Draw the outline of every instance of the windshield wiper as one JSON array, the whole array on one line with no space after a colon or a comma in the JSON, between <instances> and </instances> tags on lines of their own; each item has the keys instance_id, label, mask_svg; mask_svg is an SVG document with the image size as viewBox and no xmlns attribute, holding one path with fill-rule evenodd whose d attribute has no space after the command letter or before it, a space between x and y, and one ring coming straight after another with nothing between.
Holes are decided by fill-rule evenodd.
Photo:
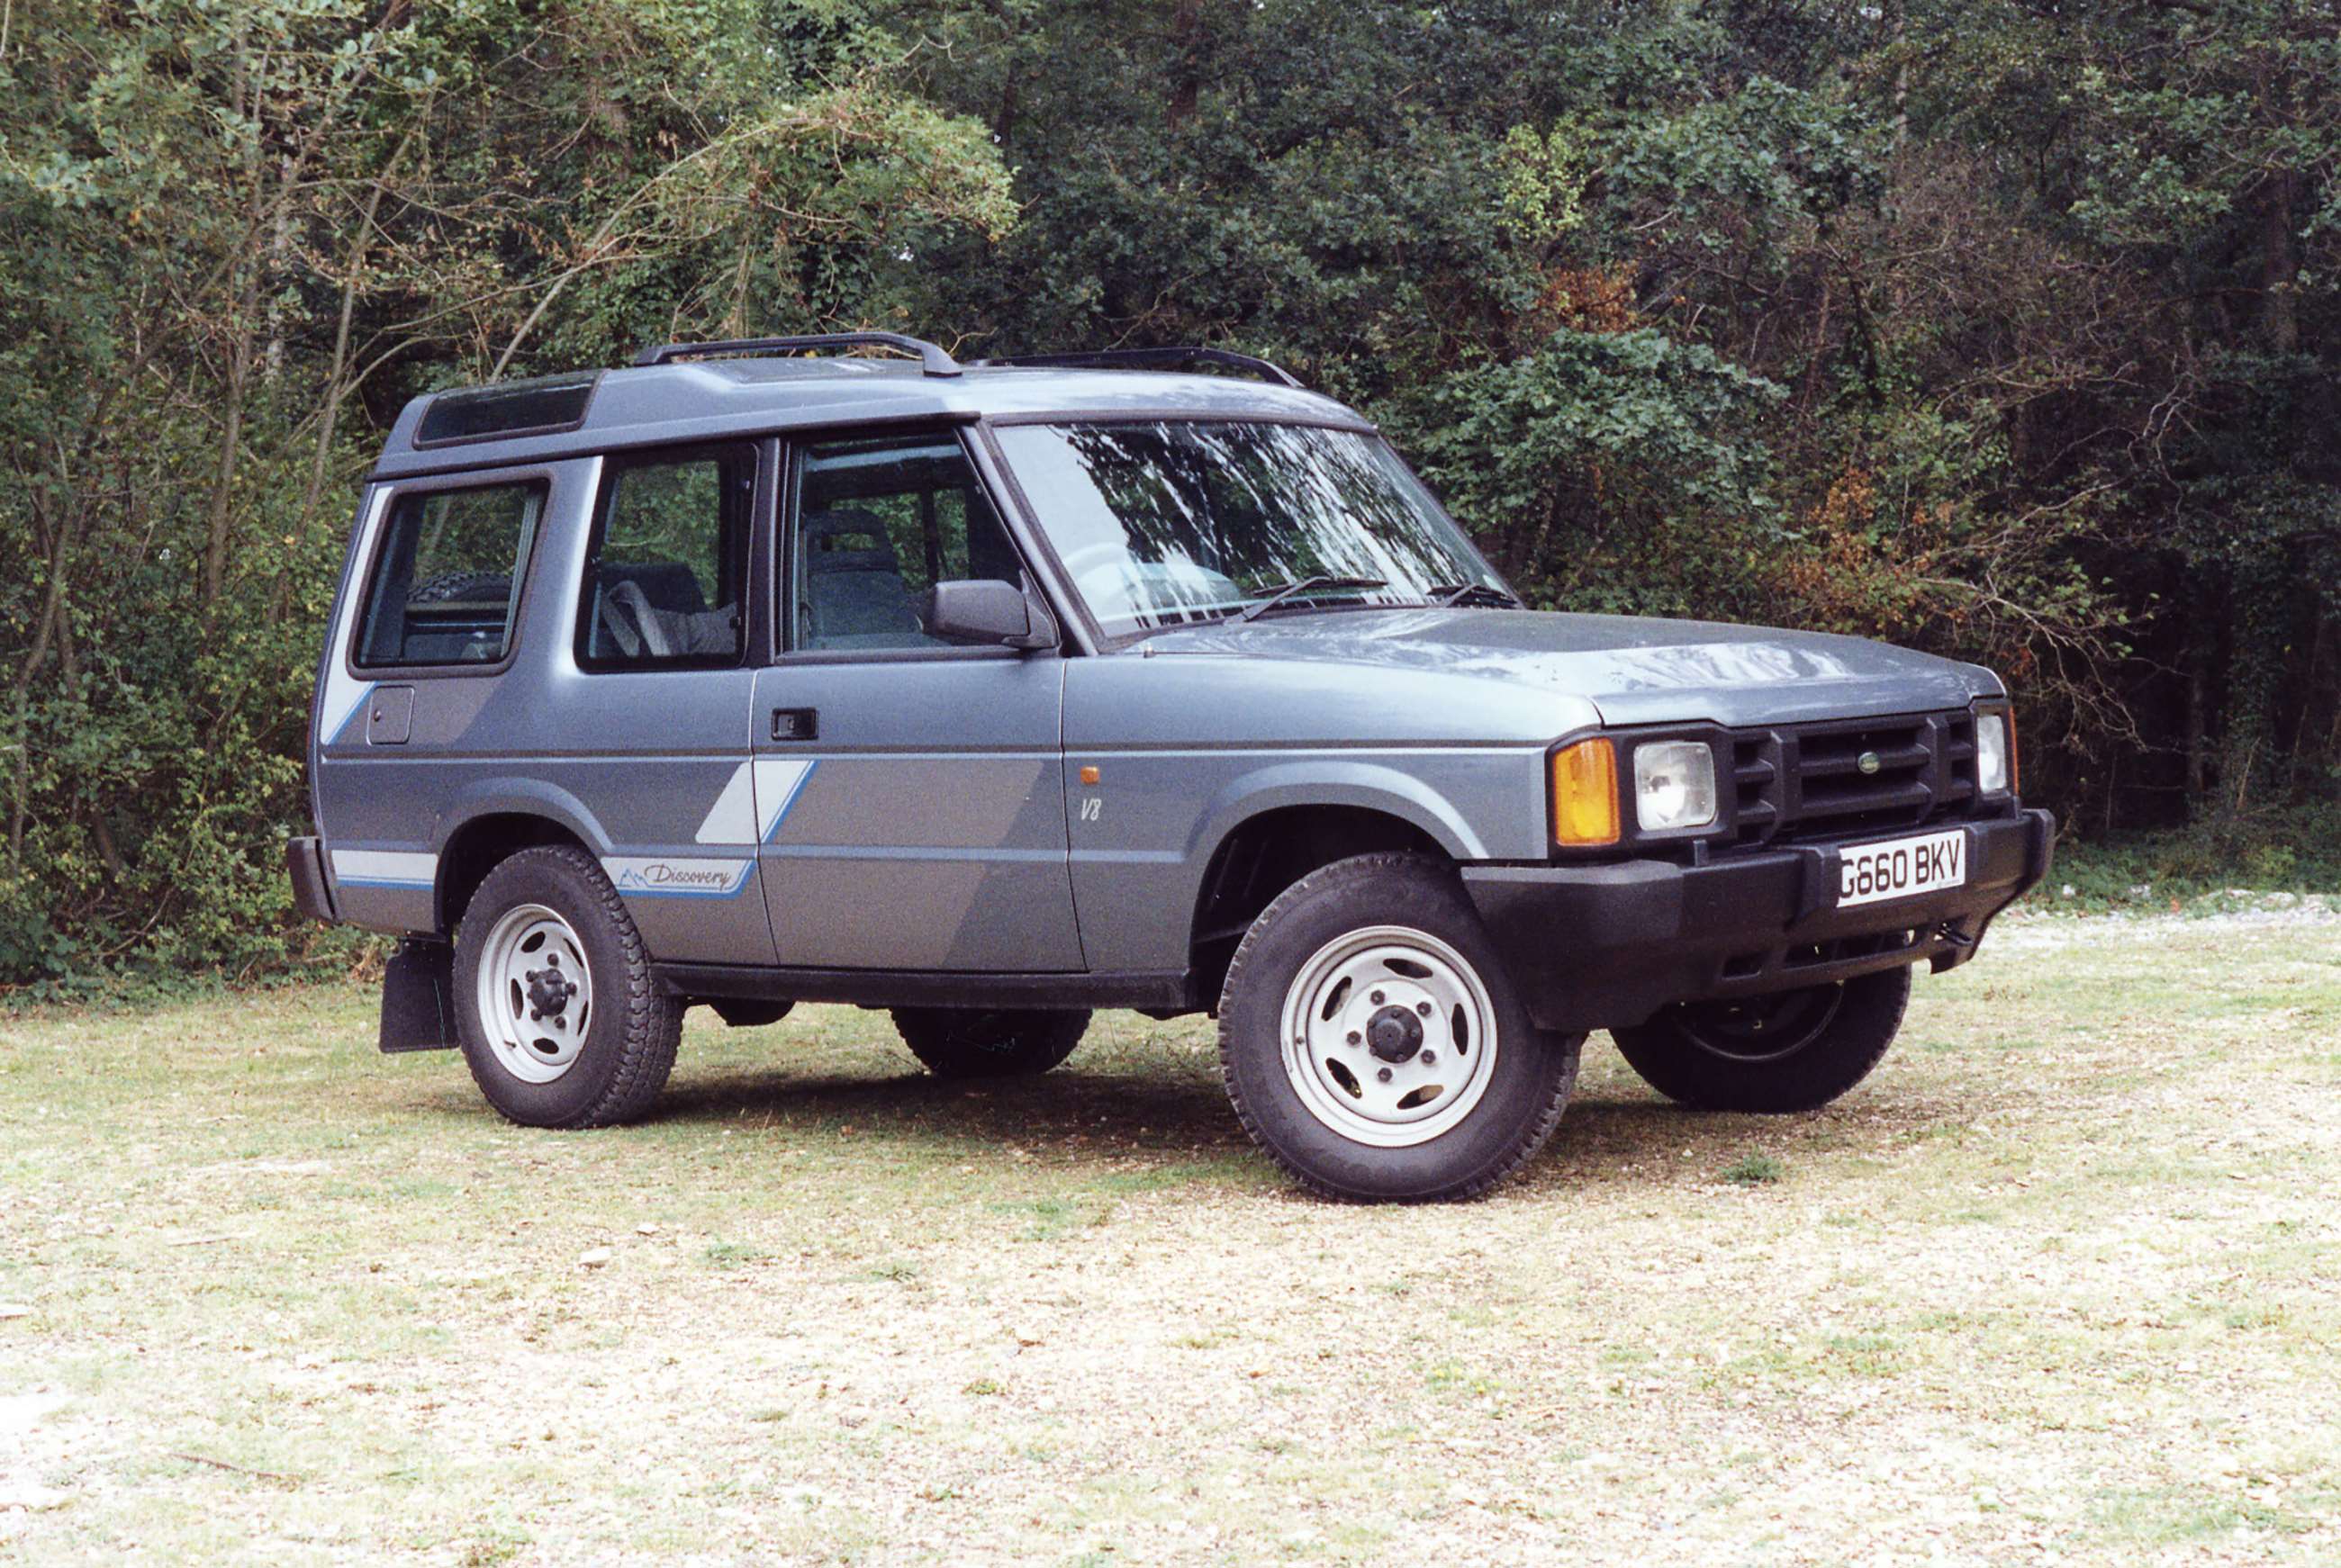
<instances>
[{"instance_id":1,"label":"windshield wiper","mask_svg":"<svg viewBox=\"0 0 2341 1568\"><path fill-rule=\"evenodd\" d=\"M1235 622L1248 622L1297 595L1320 590L1372 590L1388 586L1387 580L1365 577L1333 575L1313 575L1287 582L1244 609L1232 618Z\"/></svg>"},{"instance_id":2,"label":"windshield wiper","mask_svg":"<svg viewBox=\"0 0 2341 1568\"><path fill-rule=\"evenodd\" d=\"M1433 585L1424 590L1430 604L1440 607L1453 607L1470 602L1503 608L1520 608L1521 600L1508 591L1479 581Z\"/></svg>"}]
</instances>

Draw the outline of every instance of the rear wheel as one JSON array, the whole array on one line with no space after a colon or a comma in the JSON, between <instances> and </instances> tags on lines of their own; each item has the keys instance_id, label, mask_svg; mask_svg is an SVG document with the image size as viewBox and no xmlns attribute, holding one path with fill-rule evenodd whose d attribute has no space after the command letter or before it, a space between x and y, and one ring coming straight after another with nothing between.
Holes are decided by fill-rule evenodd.
<instances>
[{"instance_id":1,"label":"rear wheel","mask_svg":"<svg viewBox=\"0 0 2341 1568\"><path fill-rule=\"evenodd\" d=\"M1582 1036L1553 1036L1536 1029L1506 978L1477 916L1448 867L1424 855L1376 853L1337 862L1306 876L1269 905L1242 940L1230 967L1220 1013L1223 1080L1252 1138L1306 1187L1343 1199L1413 1201L1469 1198L1488 1190L1534 1155L1557 1126L1575 1078Z\"/></svg>"},{"instance_id":2,"label":"rear wheel","mask_svg":"<svg viewBox=\"0 0 2341 1568\"><path fill-rule=\"evenodd\" d=\"M1735 1000L1678 1004L1641 1026L1610 1031L1627 1062L1653 1087L1679 1102L1705 1108L1762 1113L1786 1113L1814 1109L1840 1097L1862 1081L1882 1058L1899 1029L1912 986L1912 969L1903 967L1843 982Z\"/></svg>"},{"instance_id":3,"label":"rear wheel","mask_svg":"<svg viewBox=\"0 0 2341 1568\"><path fill-rule=\"evenodd\" d=\"M491 869L467 905L453 945L457 1025L465 1059L485 1098L509 1120L533 1126L581 1128L635 1120L649 1111L671 1072L680 1037L681 1005L659 985L630 914L597 863L579 849L563 846L521 850Z\"/></svg>"},{"instance_id":4,"label":"rear wheel","mask_svg":"<svg viewBox=\"0 0 2341 1568\"><path fill-rule=\"evenodd\" d=\"M1036 1076L1062 1064L1079 1045L1092 1017L1089 1011L1039 1009L981 1009L905 1007L893 1009L892 1016L905 1046L933 1073L947 1079Z\"/></svg>"}]
</instances>

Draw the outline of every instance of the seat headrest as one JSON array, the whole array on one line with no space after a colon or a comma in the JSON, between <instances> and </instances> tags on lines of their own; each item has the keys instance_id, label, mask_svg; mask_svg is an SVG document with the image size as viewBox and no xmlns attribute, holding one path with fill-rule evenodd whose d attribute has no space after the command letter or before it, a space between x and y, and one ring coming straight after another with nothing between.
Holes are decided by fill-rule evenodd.
<instances>
[{"instance_id":1,"label":"seat headrest","mask_svg":"<svg viewBox=\"0 0 2341 1568\"><path fill-rule=\"evenodd\" d=\"M682 614L699 613L708 608L697 579L687 565L677 561L602 562L595 576L604 594L628 582L640 588L645 600L655 610Z\"/></svg>"},{"instance_id":2,"label":"seat headrest","mask_svg":"<svg viewBox=\"0 0 2341 1568\"><path fill-rule=\"evenodd\" d=\"M801 524L808 572L823 573L857 571L899 572L899 560L883 522L873 512L859 508L842 508L806 514Z\"/></svg>"}]
</instances>

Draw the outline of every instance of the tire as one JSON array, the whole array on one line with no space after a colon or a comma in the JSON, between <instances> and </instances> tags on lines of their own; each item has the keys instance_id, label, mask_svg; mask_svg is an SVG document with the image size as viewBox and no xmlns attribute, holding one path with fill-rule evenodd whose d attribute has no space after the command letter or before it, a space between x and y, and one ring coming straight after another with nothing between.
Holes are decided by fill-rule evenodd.
<instances>
[{"instance_id":1,"label":"tire","mask_svg":"<svg viewBox=\"0 0 2341 1568\"><path fill-rule=\"evenodd\" d=\"M1574 1085L1584 1036L1551 1035L1534 1027L1450 867L1426 855L1382 852L1340 860L1306 876L1281 893L1256 919L1232 957L1220 999L1220 1054L1226 1089L1251 1139L1309 1191L1338 1200L1418 1202L1469 1199L1484 1194L1536 1155L1556 1128Z\"/></svg>"},{"instance_id":2,"label":"tire","mask_svg":"<svg viewBox=\"0 0 2341 1568\"><path fill-rule=\"evenodd\" d=\"M502 573L464 571L443 573L412 588L406 598L410 604L498 600L508 598L511 587L511 576Z\"/></svg>"},{"instance_id":3,"label":"tire","mask_svg":"<svg viewBox=\"0 0 2341 1568\"><path fill-rule=\"evenodd\" d=\"M453 999L463 1052L482 1094L505 1118L528 1126L578 1129L630 1122L648 1114L665 1083L677 1053L682 1006L655 980L645 947L618 893L594 860L579 849L563 846L523 849L501 862L485 877L464 911L455 939Z\"/></svg>"},{"instance_id":4,"label":"tire","mask_svg":"<svg viewBox=\"0 0 2341 1568\"><path fill-rule=\"evenodd\" d=\"M906 1047L931 1071L943 1078L965 1079L1037 1076L1065 1062L1080 1043L1091 1019L1091 1012L1051 1009L972 1009L933 1007L893 1008L892 1017Z\"/></svg>"},{"instance_id":5,"label":"tire","mask_svg":"<svg viewBox=\"0 0 2341 1568\"><path fill-rule=\"evenodd\" d=\"M1775 1114L1812 1110L1840 1097L1862 1081L1880 1061L1898 1031L1912 987L1912 970L1902 967L1842 982L1739 1001L1677 1004L1641 1026L1610 1031L1627 1061L1649 1086L1679 1103L1706 1109Z\"/></svg>"}]
</instances>

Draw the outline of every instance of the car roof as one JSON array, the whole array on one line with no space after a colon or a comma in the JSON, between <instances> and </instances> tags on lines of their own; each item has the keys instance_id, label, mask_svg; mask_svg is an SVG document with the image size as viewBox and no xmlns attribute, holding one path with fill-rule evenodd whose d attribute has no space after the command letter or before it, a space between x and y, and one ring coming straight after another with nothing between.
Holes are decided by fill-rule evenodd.
<instances>
[{"instance_id":1,"label":"car roof","mask_svg":"<svg viewBox=\"0 0 2341 1568\"><path fill-rule=\"evenodd\" d=\"M418 429L443 392L410 401L394 423L374 471L377 481L465 469L528 464L630 447L729 438L829 426L1033 419L1224 418L1320 424L1370 432L1370 422L1330 398L1304 390L1225 375L1106 369L970 365L957 375L932 375L909 360L833 356L717 359L611 370L591 379L583 411L563 428L418 442Z\"/></svg>"}]
</instances>

